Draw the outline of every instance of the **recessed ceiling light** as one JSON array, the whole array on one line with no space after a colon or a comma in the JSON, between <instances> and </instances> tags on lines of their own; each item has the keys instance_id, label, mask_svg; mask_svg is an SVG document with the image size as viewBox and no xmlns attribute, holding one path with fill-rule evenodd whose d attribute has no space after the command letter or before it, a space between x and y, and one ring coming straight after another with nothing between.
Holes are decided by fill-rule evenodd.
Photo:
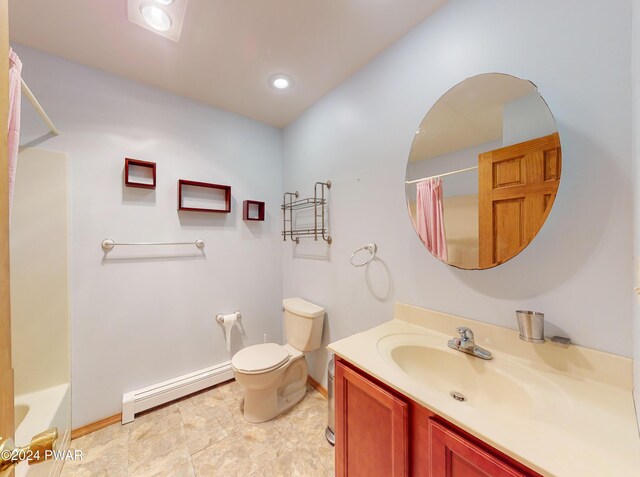
<instances>
[{"instance_id":1,"label":"recessed ceiling light","mask_svg":"<svg viewBox=\"0 0 640 477\"><path fill-rule=\"evenodd\" d=\"M163 32L168 30L171 26L172 22L168 14L160 8L152 5L144 5L140 7L140 11L145 21L149 26L155 30Z\"/></svg>"},{"instance_id":2,"label":"recessed ceiling light","mask_svg":"<svg viewBox=\"0 0 640 477\"><path fill-rule=\"evenodd\" d=\"M292 81L291 77L285 74L279 74L272 75L269 79L269 84L276 89L281 90L287 89L292 86Z\"/></svg>"},{"instance_id":3,"label":"recessed ceiling light","mask_svg":"<svg viewBox=\"0 0 640 477\"><path fill-rule=\"evenodd\" d=\"M164 5L168 5L172 4L174 0L155 0L155 2Z\"/></svg>"},{"instance_id":4,"label":"recessed ceiling light","mask_svg":"<svg viewBox=\"0 0 640 477\"><path fill-rule=\"evenodd\" d=\"M273 81L273 85L278 89L285 89L289 87L289 82L287 79L283 78L278 78Z\"/></svg>"}]
</instances>

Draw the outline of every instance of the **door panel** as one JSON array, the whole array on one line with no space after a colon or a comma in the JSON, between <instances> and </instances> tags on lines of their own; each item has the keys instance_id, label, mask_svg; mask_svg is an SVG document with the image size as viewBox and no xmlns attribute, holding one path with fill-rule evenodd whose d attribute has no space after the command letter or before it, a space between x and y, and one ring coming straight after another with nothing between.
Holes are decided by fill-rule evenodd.
<instances>
[{"instance_id":1,"label":"door panel","mask_svg":"<svg viewBox=\"0 0 640 477\"><path fill-rule=\"evenodd\" d=\"M492 267L512 258L526 247L540 230L553 204L559 184L561 161L559 134L554 134L484 153L479 155L479 200L478 209L480 246L480 268Z\"/></svg>"},{"instance_id":2,"label":"door panel","mask_svg":"<svg viewBox=\"0 0 640 477\"><path fill-rule=\"evenodd\" d=\"M521 157L510 159L499 162L495 162L493 165L493 189L497 189L522 184L522 164Z\"/></svg>"},{"instance_id":3,"label":"door panel","mask_svg":"<svg viewBox=\"0 0 640 477\"><path fill-rule=\"evenodd\" d=\"M507 200L498 200L493 203L493 216L494 236L502 239L494 241L494 256L497 262L501 262L506 260L518 253L523 244L525 239L524 220L525 213L523 209L525 204L522 198Z\"/></svg>"}]
</instances>

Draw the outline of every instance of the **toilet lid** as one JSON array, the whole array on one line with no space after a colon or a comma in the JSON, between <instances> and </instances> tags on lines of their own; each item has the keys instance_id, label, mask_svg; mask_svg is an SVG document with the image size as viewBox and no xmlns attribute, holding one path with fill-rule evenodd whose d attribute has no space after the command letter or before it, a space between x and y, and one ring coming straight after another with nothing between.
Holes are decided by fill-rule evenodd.
<instances>
[{"instance_id":1,"label":"toilet lid","mask_svg":"<svg viewBox=\"0 0 640 477\"><path fill-rule=\"evenodd\" d=\"M252 373L269 370L278 367L289 359L289 354L284 347L273 343L267 343L263 344L253 345L238 351L232 358L231 363L233 368L237 370Z\"/></svg>"}]
</instances>

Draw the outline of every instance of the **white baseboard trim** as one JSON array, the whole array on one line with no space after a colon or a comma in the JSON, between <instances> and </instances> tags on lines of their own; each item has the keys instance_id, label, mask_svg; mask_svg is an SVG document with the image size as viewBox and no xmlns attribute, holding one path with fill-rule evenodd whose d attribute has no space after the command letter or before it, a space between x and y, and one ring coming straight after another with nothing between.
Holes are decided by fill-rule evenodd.
<instances>
[{"instance_id":1,"label":"white baseboard trim","mask_svg":"<svg viewBox=\"0 0 640 477\"><path fill-rule=\"evenodd\" d=\"M122 423L125 424L133 421L136 413L149 409L223 382L231 380L234 376L230 361L226 361L217 365L210 367L134 391L123 394L122 407Z\"/></svg>"}]
</instances>

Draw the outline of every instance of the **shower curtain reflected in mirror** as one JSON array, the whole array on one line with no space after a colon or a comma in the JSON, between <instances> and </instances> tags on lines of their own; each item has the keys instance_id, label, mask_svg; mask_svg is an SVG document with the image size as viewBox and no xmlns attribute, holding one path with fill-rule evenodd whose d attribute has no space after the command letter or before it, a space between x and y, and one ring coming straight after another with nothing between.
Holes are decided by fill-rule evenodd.
<instances>
[{"instance_id":1,"label":"shower curtain reflected in mirror","mask_svg":"<svg viewBox=\"0 0 640 477\"><path fill-rule=\"evenodd\" d=\"M443 181L439 178L428 178L417 183L416 221L418 233L421 239L429 251L441 260L446 262L448 258L444 219L443 192Z\"/></svg>"}]
</instances>

